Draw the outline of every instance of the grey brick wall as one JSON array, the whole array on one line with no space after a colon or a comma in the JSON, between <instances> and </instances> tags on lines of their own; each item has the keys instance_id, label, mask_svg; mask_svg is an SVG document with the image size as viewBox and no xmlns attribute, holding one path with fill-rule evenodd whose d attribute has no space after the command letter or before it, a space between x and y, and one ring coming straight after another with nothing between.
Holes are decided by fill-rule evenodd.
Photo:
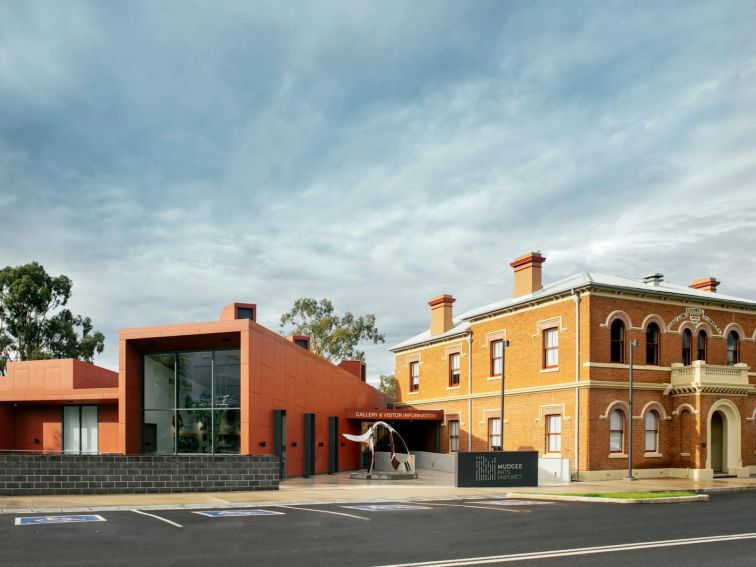
<instances>
[{"instance_id":1,"label":"grey brick wall","mask_svg":"<svg viewBox=\"0 0 756 567\"><path fill-rule=\"evenodd\" d=\"M229 455L186 456L174 455L125 456L121 455L36 455L0 454L0 496L36 495L194 492L225 491L277 490L279 485L278 458L273 456Z\"/></svg>"}]
</instances>

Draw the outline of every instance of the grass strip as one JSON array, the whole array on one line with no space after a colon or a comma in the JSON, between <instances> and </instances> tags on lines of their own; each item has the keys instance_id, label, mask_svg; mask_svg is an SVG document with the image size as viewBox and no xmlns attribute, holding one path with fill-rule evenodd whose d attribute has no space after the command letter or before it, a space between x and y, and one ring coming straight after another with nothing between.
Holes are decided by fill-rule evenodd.
<instances>
[{"instance_id":1,"label":"grass strip","mask_svg":"<svg viewBox=\"0 0 756 567\"><path fill-rule=\"evenodd\" d=\"M652 499L691 496L695 496L697 493L690 491L676 491L650 492L637 491L633 492L601 492L603 493L590 492L549 493L558 496L574 496L598 498L644 499Z\"/></svg>"}]
</instances>

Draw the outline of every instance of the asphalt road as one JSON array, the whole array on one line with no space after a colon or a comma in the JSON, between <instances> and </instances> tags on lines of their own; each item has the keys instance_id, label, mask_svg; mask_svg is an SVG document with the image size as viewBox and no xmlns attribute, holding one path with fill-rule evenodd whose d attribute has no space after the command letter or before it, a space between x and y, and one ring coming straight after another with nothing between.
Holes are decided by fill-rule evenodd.
<instances>
[{"instance_id":1,"label":"asphalt road","mask_svg":"<svg viewBox=\"0 0 756 567\"><path fill-rule=\"evenodd\" d=\"M188 510L149 510L147 515L129 511L95 512L107 521L16 526L17 515L0 515L0 566L56 565L63 566L117 565L160 566L256 565L307 566L317 565L372 566L429 562L458 565L501 564L514 560L527 563L555 565L634 565L656 563L678 565L756 565L756 494L743 493L713 496L709 502L680 504L632 505L460 500L413 502L420 508L384 510L354 509L361 504L336 504L262 508L265 515L221 517L210 517ZM723 538L742 534L752 534L747 538ZM710 538L701 542L689 538Z\"/></svg>"}]
</instances>

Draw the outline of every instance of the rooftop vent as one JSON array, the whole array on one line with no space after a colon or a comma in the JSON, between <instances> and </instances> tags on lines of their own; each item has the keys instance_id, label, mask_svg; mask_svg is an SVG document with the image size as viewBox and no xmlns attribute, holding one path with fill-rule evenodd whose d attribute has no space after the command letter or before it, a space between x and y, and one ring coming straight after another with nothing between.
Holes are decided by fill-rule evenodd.
<instances>
[{"instance_id":1,"label":"rooftop vent","mask_svg":"<svg viewBox=\"0 0 756 567\"><path fill-rule=\"evenodd\" d=\"M660 285L664 278L663 274L659 273L655 273L647 275L643 279L644 283L649 284L656 286Z\"/></svg>"}]
</instances>

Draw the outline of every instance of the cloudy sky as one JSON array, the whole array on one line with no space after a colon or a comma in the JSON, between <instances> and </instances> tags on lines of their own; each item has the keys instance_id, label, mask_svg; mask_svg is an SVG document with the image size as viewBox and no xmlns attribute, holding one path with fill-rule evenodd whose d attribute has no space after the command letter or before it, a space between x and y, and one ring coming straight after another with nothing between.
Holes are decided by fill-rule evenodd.
<instances>
[{"instance_id":1,"label":"cloudy sky","mask_svg":"<svg viewBox=\"0 0 756 567\"><path fill-rule=\"evenodd\" d=\"M99 364L116 369L118 328L216 319L223 305L235 300L257 302L260 322L277 330L279 317L298 297L330 297L339 310L375 314L388 344L367 349L370 376L394 371L388 346L425 329L430 320L426 300L439 293L455 294L457 312L511 296L512 276L508 261L529 250L542 250L546 282L586 270L635 277L658 271L677 284L712 274L722 280L721 292L756 298L756 11L755 2L392 2L57 2L0 1L0 266L40 261L51 274L66 273L74 279L73 310L90 316L108 340Z\"/></svg>"}]
</instances>

